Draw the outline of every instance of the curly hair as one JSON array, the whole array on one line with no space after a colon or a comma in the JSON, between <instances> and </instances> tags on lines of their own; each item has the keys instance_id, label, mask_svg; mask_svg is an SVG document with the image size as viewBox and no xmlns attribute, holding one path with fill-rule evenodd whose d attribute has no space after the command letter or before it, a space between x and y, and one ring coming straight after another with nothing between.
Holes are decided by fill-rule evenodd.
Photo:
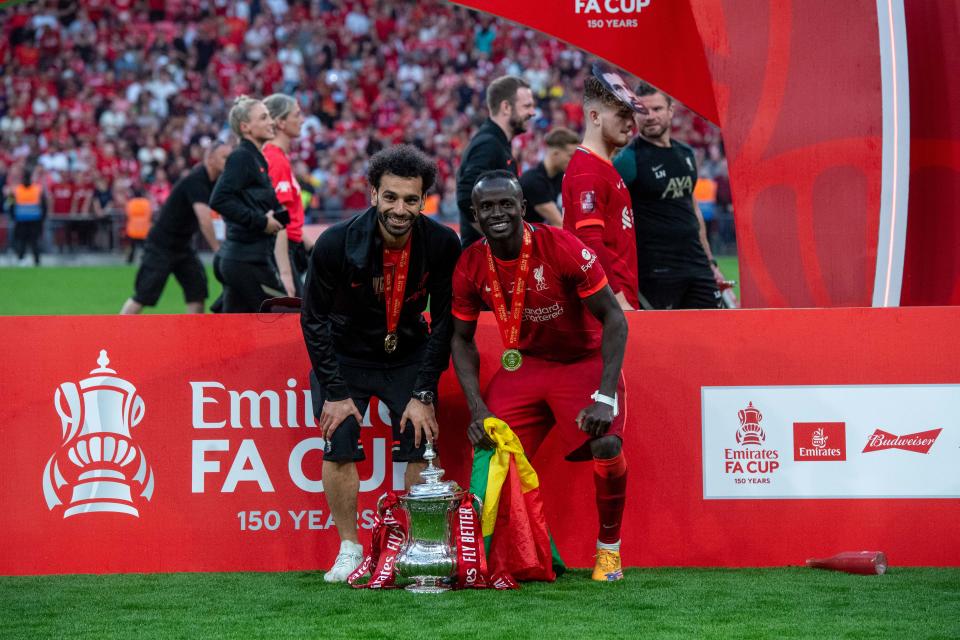
<instances>
[{"instance_id":1,"label":"curly hair","mask_svg":"<svg viewBox=\"0 0 960 640\"><path fill-rule=\"evenodd\" d=\"M379 189L380 183L384 174L390 174L404 178L411 178L420 177L422 181L422 193L427 193L433 185L436 179L437 171L436 163L417 148L408 144L400 144L383 149L372 156L369 162L367 177L369 184L375 189Z\"/></svg>"}]
</instances>

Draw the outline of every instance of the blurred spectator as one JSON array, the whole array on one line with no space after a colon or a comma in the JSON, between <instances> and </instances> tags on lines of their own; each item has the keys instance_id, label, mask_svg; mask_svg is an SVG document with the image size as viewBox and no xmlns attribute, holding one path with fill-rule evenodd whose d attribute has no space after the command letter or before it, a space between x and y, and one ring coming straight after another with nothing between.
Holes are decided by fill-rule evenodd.
<instances>
[{"instance_id":1,"label":"blurred spectator","mask_svg":"<svg viewBox=\"0 0 960 640\"><path fill-rule=\"evenodd\" d=\"M580 140L579 136L569 129L560 127L551 131L545 138L546 150L543 160L533 168L524 172L520 179L526 205L525 220L534 223L544 223L557 227L563 227L561 196L563 176Z\"/></svg>"}]
</instances>

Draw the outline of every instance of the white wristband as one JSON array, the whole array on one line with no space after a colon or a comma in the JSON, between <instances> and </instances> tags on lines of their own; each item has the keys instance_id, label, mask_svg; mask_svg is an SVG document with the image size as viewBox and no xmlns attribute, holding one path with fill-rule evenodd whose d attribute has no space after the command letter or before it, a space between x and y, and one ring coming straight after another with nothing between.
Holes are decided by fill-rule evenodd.
<instances>
[{"instance_id":1,"label":"white wristband","mask_svg":"<svg viewBox=\"0 0 960 640\"><path fill-rule=\"evenodd\" d=\"M617 417L619 413L617 394L615 393L613 397L602 395L598 389L590 398L596 402L605 404L613 408L613 416Z\"/></svg>"}]
</instances>

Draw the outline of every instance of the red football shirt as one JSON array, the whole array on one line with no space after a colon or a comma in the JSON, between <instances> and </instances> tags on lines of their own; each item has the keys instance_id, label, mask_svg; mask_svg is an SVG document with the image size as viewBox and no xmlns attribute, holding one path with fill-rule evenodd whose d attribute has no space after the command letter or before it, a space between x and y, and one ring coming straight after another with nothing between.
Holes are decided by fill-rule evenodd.
<instances>
[{"instance_id":1,"label":"red football shirt","mask_svg":"<svg viewBox=\"0 0 960 640\"><path fill-rule=\"evenodd\" d=\"M566 231L540 224L528 225L532 232L533 246L524 302L523 320L521 324L519 349L521 353L553 361L572 362L596 353L600 349L602 328L581 300L593 294L607 284L607 278L595 254L574 236ZM465 321L477 320L481 309L492 308L491 290L488 283L487 244L485 240L471 244L461 255L454 274L452 312L455 317ZM509 311L516 269L519 259L504 261L494 259Z\"/></svg>"},{"instance_id":2,"label":"red football shirt","mask_svg":"<svg viewBox=\"0 0 960 640\"><path fill-rule=\"evenodd\" d=\"M611 163L580 145L573 156L562 180L563 228L575 234L586 242L585 236L599 226L603 246L591 246L598 254L603 268L610 278L610 284L614 293L623 292L626 299L635 308L639 308L637 255L632 206L630 195L621 177Z\"/></svg>"},{"instance_id":3,"label":"red football shirt","mask_svg":"<svg viewBox=\"0 0 960 640\"><path fill-rule=\"evenodd\" d=\"M268 163L269 175L277 195L278 200L287 210L290 216L290 222L286 227L287 234L289 239L296 242L302 242L303 237L304 213L300 186L293 174L289 160L284 152L277 146L270 144L264 144L262 153Z\"/></svg>"},{"instance_id":4,"label":"red football shirt","mask_svg":"<svg viewBox=\"0 0 960 640\"><path fill-rule=\"evenodd\" d=\"M50 190L51 198L51 214L56 216L73 214L78 212L73 211L75 188L72 183L66 181L53 184Z\"/></svg>"}]
</instances>

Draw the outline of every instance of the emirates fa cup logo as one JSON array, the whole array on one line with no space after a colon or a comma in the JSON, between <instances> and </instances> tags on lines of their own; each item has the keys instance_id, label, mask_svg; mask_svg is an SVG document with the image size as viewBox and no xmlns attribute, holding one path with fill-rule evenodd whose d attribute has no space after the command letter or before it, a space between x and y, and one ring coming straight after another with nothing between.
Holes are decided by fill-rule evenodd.
<instances>
[{"instance_id":1,"label":"emirates fa cup logo","mask_svg":"<svg viewBox=\"0 0 960 640\"><path fill-rule=\"evenodd\" d=\"M749 402L748 407L739 411L738 415L740 423L740 427L736 434L736 442L742 446L761 446L765 440L765 434L759 423L762 421L762 413Z\"/></svg>"},{"instance_id":2,"label":"emirates fa cup logo","mask_svg":"<svg viewBox=\"0 0 960 640\"><path fill-rule=\"evenodd\" d=\"M144 416L145 405L132 383L116 376L116 371L110 368L106 350L101 350L97 361L98 367L90 372L91 376L77 383L67 382L60 385L54 396L55 408L61 419L63 441L60 448L52 454L45 467L43 477L43 492L49 510L65 503L67 489L72 490L64 512L64 518L86 513L109 512L140 516L135 504L134 491L140 498L151 500L154 488L154 474L142 450L133 443L130 430L138 425Z\"/></svg>"}]
</instances>

